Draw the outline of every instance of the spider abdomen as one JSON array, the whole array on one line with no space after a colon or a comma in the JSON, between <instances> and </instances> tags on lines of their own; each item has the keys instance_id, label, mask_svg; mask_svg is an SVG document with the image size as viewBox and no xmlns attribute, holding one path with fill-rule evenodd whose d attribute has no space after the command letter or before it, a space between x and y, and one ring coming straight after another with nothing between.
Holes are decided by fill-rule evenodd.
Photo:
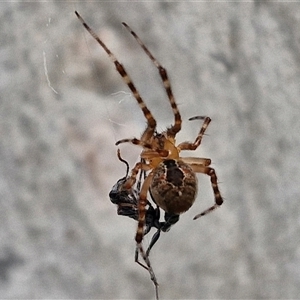
<instances>
[{"instance_id":1,"label":"spider abdomen","mask_svg":"<svg viewBox=\"0 0 300 300\"><path fill-rule=\"evenodd\" d=\"M150 189L151 195L157 205L167 212L174 214L180 214L188 210L194 203L197 193L197 177L190 166L180 160L166 159L159 164L153 172L153 177Z\"/></svg>"}]
</instances>

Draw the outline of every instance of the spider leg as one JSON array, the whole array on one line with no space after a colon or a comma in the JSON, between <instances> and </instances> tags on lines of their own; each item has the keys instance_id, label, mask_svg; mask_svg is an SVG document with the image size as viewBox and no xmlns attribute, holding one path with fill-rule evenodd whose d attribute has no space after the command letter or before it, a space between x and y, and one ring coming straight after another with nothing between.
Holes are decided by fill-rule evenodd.
<instances>
[{"instance_id":1,"label":"spider leg","mask_svg":"<svg viewBox=\"0 0 300 300\"><path fill-rule=\"evenodd\" d=\"M180 161L181 160L186 163L192 166L194 165L196 166L200 165L205 166L209 166L211 163L211 159L206 158L194 157L180 157Z\"/></svg>"},{"instance_id":2,"label":"spider leg","mask_svg":"<svg viewBox=\"0 0 300 300\"><path fill-rule=\"evenodd\" d=\"M140 193L138 203L138 208L139 214L138 225L135 239L138 245L142 242L144 232L145 219L146 213L147 197L147 193L149 189L153 176L153 170L146 178L143 183Z\"/></svg>"},{"instance_id":3,"label":"spider leg","mask_svg":"<svg viewBox=\"0 0 300 300\"><path fill-rule=\"evenodd\" d=\"M158 283L157 283L155 275L152 268L151 267L149 257L150 251L154 245L158 240L162 231L165 232L169 230L171 226L175 224L179 219L179 215L173 214L165 213L165 222L158 222L160 212L158 206L155 211L156 214L153 221L153 226L158 228L156 232L153 236L151 240L150 244L146 252L144 250L142 243L138 244L137 245L135 255L135 260L138 264L150 272L151 280L154 282L156 294L156 299L158 300ZM138 260L139 254L140 253L141 253L141 255L146 264L147 265L145 265Z\"/></svg>"},{"instance_id":4,"label":"spider leg","mask_svg":"<svg viewBox=\"0 0 300 300\"><path fill-rule=\"evenodd\" d=\"M147 159L151 158L160 157L166 157L169 155L169 151L165 149L161 149L157 148L158 149L153 149L152 145L148 143L138 139L134 138L131 139L123 139L116 142L116 145L118 145L122 143L132 143L132 144L141 146L145 149L145 148L150 150L144 150L143 151L141 155L143 159L147 157Z\"/></svg>"},{"instance_id":5,"label":"spider leg","mask_svg":"<svg viewBox=\"0 0 300 300\"><path fill-rule=\"evenodd\" d=\"M215 204L207 209L201 213L196 215L194 218L194 220L211 212L223 204L223 199L220 193L217 182L217 177L214 169L213 168L201 165L195 165L192 164L191 166L195 173L202 173L207 175L210 176L212 188L213 188L215 199Z\"/></svg>"},{"instance_id":6,"label":"spider leg","mask_svg":"<svg viewBox=\"0 0 300 300\"><path fill-rule=\"evenodd\" d=\"M196 117L191 118L188 120L204 119L203 125L202 126L198 134L198 135L193 143L189 142L184 142L179 144L177 148L178 148L181 150L196 150L199 146L201 143L202 138L211 120L209 117L198 116Z\"/></svg>"},{"instance_id":7,"label":"spider leg","mask_svg":"<svg viewBox=\"0 0 300 300\"><path fill-rule=\"evenodd\" d=\"M140 191L142 179L142 176L145 180L146 176L146 172L145 170L141 170L139 178L136 186L138 194ZM145 165L145 160L141 158L141 163L144 163Z\"/></svg>"},{"instance_id":8,"label":"spider leg","mask_svg":"<svg viewBox=\"0 0 300 300\"><path fill-rule=\"evenodd\" d=\"M83 25L90 34L100 45L105 51L108 55L111 60L114 64L118 72L133 94L139 105L147 121L147 127L142 136L142 140L146 140L153 135L156 127L156 121L153 117L150 111L142 99L139 93L125 69L123 65L119 62L115 56L107 47L103 42L92 29L88 26L84 20L77 11L74 12Z\"/></svg>"},{"instance_id":9,"label":"spider leg","mask_svg":"<svg viewBox=\"0 0 300 300\"><path fill-rule=\"evenodd\" d=\"M146 253L143 248L142 243L143 238L144 234L144 229L146 218L146 206L148 202L147 197L147 193L149 189L152 180L153 174L153 172L150 172L150 173L146 178L143 183L140 193L138 203L138 225L136 234L135 239L137 244L136 245L136 251L135 260L138 264L147 269L153 282L155 286L156 294L156 299L158 299L158 283L150 262L148 255ZM138 253L139 251L143 259L146 264L146 266L139 262L138 259Z\"/></svg>"},{"instance_id":10,"label":"spider leg","mask_svg":"<svg viewBox=\"0 0 300 300\"><path fill-rule=\"evenodd\" d=\"M143 147L148 149L152 149L152 148L151 144L148 143L143 141L142 139L133 138L131 139L123 139L116 142L115 145L117 146L122 143L131 143L135 145L139 145Z\"/></svg>"},{"instance_id":11,"label":"spider leg","mask_svg":"<svg viewBox=\"0 0 300 300\"><path fill-rule=\"evenodd\" d=\"M175 120L174 125L167 129L167 135L171 137L175 137L175 136L181 129L181 122L182 124L181 116L177 107L170 83L167 73L166 69L162 66L145 45L137 35L127 24L123 22L124 27L129 31L139 44L157 68L159 72L161 78L165 89L169 99L173 112Z\"/></svg>"},{"instance_id":12,"label":"spider leg","mask_svg":"<svg viewBox=\"0 0 300 300\"><path fill-rule=\"evenodd\" d=\"M134 184L135 184L137 175L140 169L141 170L146 171L150 170L150 166L145 163L139 162L138 162L131 171L131 176L127 178L126 182L124 184L124 188L128 190L131 189Z\"/></svg>"},{"instance_id":13,"label":"spider leg","mask_svg":"<svg viewBox=\"0 0 300 300\"><path fill-rule=\"evenodd\" d=\"M140 243L141 244L137 244L136 248L135 261L136 262L141 266L147 270L149 271L150 277L154 284L155 288L156 300L159 300L158 287L159 286L155 275L151 266L150 261L148 256L144 250L142 244ZM142 263L138 261L138 252L140 252L143 259L146 262L147 266L143 265Z\"/></svg>"}]
</instances>

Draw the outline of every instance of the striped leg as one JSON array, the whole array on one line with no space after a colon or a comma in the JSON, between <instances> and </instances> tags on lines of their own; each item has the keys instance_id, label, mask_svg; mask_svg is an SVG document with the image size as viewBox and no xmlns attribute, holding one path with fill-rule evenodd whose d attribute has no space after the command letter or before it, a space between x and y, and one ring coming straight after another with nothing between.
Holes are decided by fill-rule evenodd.
<instances>
[{"instance_id":1,"label":"striped leg","mask_svg":"<svg viewBox=\"0 0 300 300\"><path fill-rule=\"evenodd\" d=\"M131 189L134 184L135 184L137 175L140 169L141 170L146 171L150 170L150 168L146 163L138 162L131 171L131 175L126 181L124 184L124 188L129 190L130 189Z\"/></svg>"},{"instance_id":2,"label":"striped leg","mask_svg":"<svg viewBox=\"0 0 300 300\"><path fill-rule=\"evenodd\" d=\"M181 150L196 150L199 146L201 143L202 138L211 120L209 117L198 116L188 119L190 120L203 119L204 121L202 126L200 130L198 135L195 140L194 143L188 142L184 142L179 144L177 148L178 148Z\"/></svg>"},{"instance_id":3,"label":"striped leg","mask_svg":"<svg viewBox=\"0 0 300 300\"><path fill-rule=\"evenodd\" d=\"M161 65L148 49L145 45L137 35L127 24L123 22L124 27L130 32L137 41L142 48L158 69L161 78L170 102L174 115L175 120L174 125L167 129L167 135L173 137L180 131L182 122L180 113L177 106L175 100L167 73L166 69L163 67Z\"/></svg>"},{"instance_id":4,"label":"striped leg","mask_svg":"<svg viewBox=\"0 0 300 300\"><path fill-rule=\"evenodd\" d=\"M144 132L142 136L142 140L146 140L153 135L156 127L156 121L153 117L150 111L145 104L136 88L128 74L123 66L117 59L115 56L107 47L103 42L91 28L86 24L84 20L76 10L75 13L78 18L86 29L91 35L100 45L105 51L108 55L112 62L114 63L117 70L122 77L124 82L126 83L133 94L139 105L144 115L147 120L147 127Z\"/></svg>"},{"instance_id":5,"label":"striped leg","mask_svg":"<svg viewBox=\"0 0 300 300\"><path fill-rule=\"evenodd\" d=\"M152 149L152 148L151 144L148 143L136 138L131 138L133 139L123 139L116 142L115 145L117 146L122 143L131 143L135 145L139 145L145 148Z\"/></svg>"},{"instance_id":6,"label":"striped leg","mask_svg":"<svg viewBox=\"0 0 300 300\"><path fill-rule=\"evenodd\" d=\"M215 200L215 204L201 213L196 215L194 218L194 220L211 212L223 204L223 200L220 193L217 182L217 177L214 169L210 167L206 167L198 165L192 165L193 170L198 173L203 173L209 176L210 176L212 187L214 192Z\"/></svg>"},{"instance_id":7,"label":"striped leg","mask_svg":"<svg viewBox=\"0 0 300 300\"><path fill-rule=\"evenodd\" d=\"M141 189L139 196L138 205L139 216L138 223L137 231L135 239L138 245L142 242L142 241L144 233L145 220L146 212L146 206L148 201L147 198L147 193L149 189L153 176L153 170L146 178L143 183Z\"/></svg>"},{"instance_id":8,"label":"striped leg","mask_svg":"<svg viewBox=\"0 0 300 300\"><path fill-rule=\"evenodd\" d=\"M148 159L158 157L166 157L169 155L169 151L164 149L153 149L152 145L139 139L134 138L132 139L123 139L116 142L116 145L118 145L122 143L132 143L132 144L141 146L145 149L145 148L150 150L142 150L144 155L141 154L141 156L145 156L142 158L146 158L147 157Z\"/></svg>"},{"instance_id":9,"label":"striped leg","mask_svg":"<svg viewBox=\"0 0 300 300\"><path fill-rule=\"evenodd\" d=\"M138 225L136 234L135 239L137 244L136 249L135 262L136 262L143 267L149 271L150 277L154 284L156 293L156 299L158 300L158 283L155 275L153 270L148 256L144 250L142 244L142 242L144 234L144 230L146 219L146 206L148 202L147 197L147 193L149 189L152 180L153 174L153 172L150 172L150 173L146 178L143 183L141 189L138 202ZM140 253L146 265L145 265L138 261L138 252Z\"/></svg>"},{"instance_id":10,"label":"striped leg","mask_svg":"<svg viewBox=\"0 0 300 300\"><path fill-rule=\"evenodd\" d=\"M158 287L159 286L155 275L150 263L149 257L147 253L144 250L142 243L138 243L136 248L135 261L136 262L141 266L147 270L149 271L150 277L154 284L155 288L156 300L159 300ZM141 255L147 266L146 266L139 261L138 258L138 254L140 251Z\"/></svg>"}]
</instances>

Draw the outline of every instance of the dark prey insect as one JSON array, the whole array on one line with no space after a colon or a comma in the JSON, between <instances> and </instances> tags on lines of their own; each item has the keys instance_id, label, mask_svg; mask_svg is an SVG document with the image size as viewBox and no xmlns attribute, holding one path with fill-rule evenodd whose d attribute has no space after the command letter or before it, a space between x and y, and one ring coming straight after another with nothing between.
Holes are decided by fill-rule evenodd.
<instances>
[{"instance_id":1,"label":"dark prey insect","mask_svg":"<svg viewBox=\"0 0 300 300\"><path fill-rule=\"evenodd\" d=\"M110 192L109 195L111 202L117 205L117 211L118 215L123 215L138 221L138 195L139 195L142 178L142 176L146 177L145 171L141 171L140 174L136 189L131 189L129 190L124 187L124 185L128 178L129 168L128 162L123 159L120 154L120 150L118 149L117 155L120 161L121 161L126 165L127 169L125 177L119 179ZM179 219L179 215L173 215L166 212L164 217L165 221L160 223L160 210L157 205L155 209L152 205L150 201L148 201L146 212L146 217L144 235L150 232L153 227L157 229L156 233L153 236L145 255L149 256L150 251L159 238L162 230L164 232L169 231L170 227L176 223ZM136 261L138 261L138 251L136 254Z\"/></svg>"},{"instance_id":2,"label":"dark prey insect","mask_svg":"<svg viewBox=\"0 0 300 300\"><path fill-rule=\"evenodd\" d=\"M217 177L214 169L210 167L211 161L209 158L192 157L181 157L180 152L184 150L196 150L200 145L204 134L211 120L209 117L198 116L190 118L189 120L203 120L203 123L197 136L193 142L184 142L176 145L175 137L181 129L182 119L172 92L166 69L160 64L139 38L126 23L122 23L124 27L128 30L157 68L174 115L174 124L169 127L164 131L159 134L156 130L156 121L142 99L134 84L123 66L97 35L85 22L79 14L75 12L77 16L87 30L106 52L124 81L128 86L131 91L144 115L147 122L147 126L139 139L135 138L125 139L119 140L116 145L123 143L130 143L142 147L140 158L143 160L139 162L131 169L131 174L126 180L124 186L129 192L136 182L137 175L141 170L148 173L142 184L138 197L138 224L135 238L137 247L146 265L143 265L148 271L155 286L156 294L156 298L158 298L158 282L151 266L149 258L143 248L142 243L146 221L147 204L148 204L147 196L148 190L156 204L167 213L173 215L179 215L189 209L193 204L196 198L198 187L196 173L201 173L209 175L215 199L215 204L193 218L196 219L214 210L222 204L223 200L220 194L217 182Z\"/></svg>"}]
</instances>

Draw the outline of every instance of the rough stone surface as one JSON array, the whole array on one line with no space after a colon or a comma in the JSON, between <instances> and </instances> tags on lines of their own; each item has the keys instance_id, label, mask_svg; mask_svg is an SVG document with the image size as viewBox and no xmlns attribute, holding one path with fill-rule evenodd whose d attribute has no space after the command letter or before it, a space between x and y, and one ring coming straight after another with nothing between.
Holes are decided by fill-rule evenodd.
<instances>
[{"instance_id":1,"label":"rough stone surface","mask_svg":"<svg viewBox=\"0 0 300 300\"><path fill-rule=\"evenodd\" d=\"M209 115L213 120L199 150L185 154L211 158L219 179L225 202L222 208L204 218L193 222L192 217L214 203L209 178L199 174L199 195L194 205L169 232L163 234L151 254L151 260L160 284L160 298L183 299L259 299L298 298L300 294L300 253L299 249L300 211L300 167L299 160L300 138L300 3L254 2L243 3L197 2L189 3L167 2L134 2L36 3L4 2L0 4L1 27L0 122L0 202L0 292L1 298L43 298L154 299L154 290L147 272L134 263L134 237L136 225L133 220L118 216L108 197L111 186L125 174L125 166L117 160L115 142L122 138L139 136L146 124L142 114L105 53L84 29L73 12L77 9L126 67L157 120L159 131L173 122L172 114L156 69L130 35L121 25L122 20L131 25L168 71L184 122L178 141L194 140L200 126L198 121L187 122L188 118L197 115ZM133 165L138 159L140 148L130 145L122 145L122 155ZM150 240L150 235L145 240L145 246Z\"/></svg>"}]
</instances>

